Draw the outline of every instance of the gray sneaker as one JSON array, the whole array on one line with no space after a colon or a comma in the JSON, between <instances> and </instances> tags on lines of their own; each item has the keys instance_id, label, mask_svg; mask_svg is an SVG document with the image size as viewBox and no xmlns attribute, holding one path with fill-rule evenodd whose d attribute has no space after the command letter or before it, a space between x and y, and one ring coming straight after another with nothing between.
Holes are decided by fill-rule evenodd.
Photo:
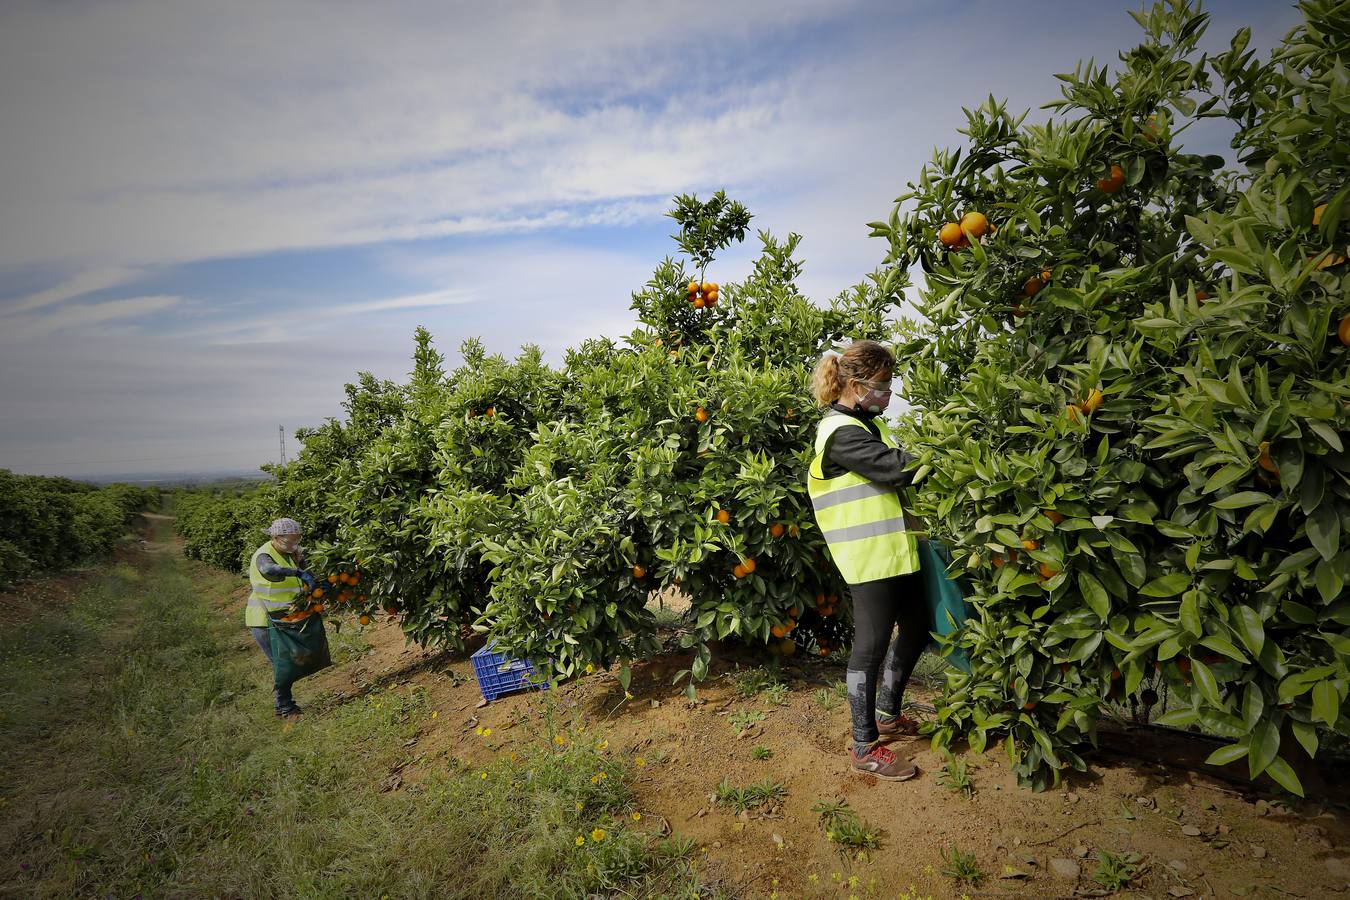
<instances>
[{"instance_id":1,"label":"gray sneaker","mask_svg":"<svg viewBox=\"0 0 1350 900\"><path fill-rule=\"evenodd\" d=\"M914 777L918 772L917 767L907 761L901 760L891 751L878 743L873 743L860 756L853 747L848 750L852 770L884 780L904 781Z\"/></svg>"}]
</instances>

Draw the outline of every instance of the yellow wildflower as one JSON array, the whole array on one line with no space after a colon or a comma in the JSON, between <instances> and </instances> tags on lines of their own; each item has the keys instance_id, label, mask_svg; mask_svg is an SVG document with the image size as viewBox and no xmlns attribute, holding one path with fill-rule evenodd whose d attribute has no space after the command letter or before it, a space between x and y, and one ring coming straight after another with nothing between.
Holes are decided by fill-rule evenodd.
<instances>
[{"instance_id":1,"label":"yellow wildflower","mask_svg":"<svg viewBox=\"0 0 1350 900\"><path fill-rule=\"evenodd\" d=\"M635 765L639 767L645 767L646 763L645 759L642 757L637 757L635 760Z\"/></svg>"},{"instance_id":2,"label":"yellow wildflower","mask_svg":"<svg viewBox=\"0 0 1350 900\"><path fill-rule=\"evenodd\" d=\"M585 843L585 838L579 835L575 840L576 846L583 846Z\"/></svg>"},{"instance_id":3,"label":"yellow wildflower","mask_svg":"<svg viewBox=\"0 0 1350 900\"><path fill-rule=\"evenodd\" d=\"M438 711L433 711L431 715L431 719L435 720L438 716Z\"/></svg>"},{"instance_id":4,"label":"yellow wildflower","mask_svg":"<svg viewBox=\"0 0 1350 900\"><path fill-rule=\"evenodd\" d=\"M484 729L480 726L475 729L475 733L480 736L484 734Z\"/></svg>"},{"instance_id":5,"label":"yellow wildflower","mask_svg":"<svg viewBox=\"0 0 1350 900\"><path fill-rule=\"evenodd\" d=\"M481 777L482 780L486 780L488 776L488 772L484 771L480 773Z\"/></svg>"},{"instance_id":6,"label":"yellow wildflower","mask_svg":"<svg viewBox=\"0 0 1350 900\"><path fill-rule=\"evenodd\" d=\"M566 736L560 735L555 735L554 739L554 743L559 746L565 746L567 742Z\"/></svg>"},{"instance_id":7,"label":"yellow wildflower","mask_svg":"<svg viewBox=\"0 0 1350 900\"><path fill-rule=\"evenodd\" d=\"M484 728L482 732L484 736L489 736L492 734L492 730L489 726L488 728Z\"/></svg>"},{"instance_id":8,"label":"yellow wildflower","mask_svg":"<svg viewBox=\"0 0 1350 900\"><path fill-rule=\"evenodd\" d=\"M584 809L584 802L578 800L575 805L576 811L580 811Z\"/></svg>"},{"instance_id":9,"label":"yellow wildflower","mask_svg":"<svg viewBox=\"0 0 1350 900\"><path fill-rule=\"evenodd\" d=\"M631 814L634 821L640 821L642 817L640 812L635 812Z\"/></svg>"},{"instance_id":10,"label":"yellow wildflower","mask_svg":"<svg viewBox=\"0 0 1350 900\"><path fill-rule=\"evenodd\" d=\"M594 664L588 663L585 668L585 673L590 674L594 672Z\"/></svg>"},{"instance_id":11,"label":"yellow wildflower","mask_svg":"<svg viewBox=\"0 0 1350 900\"><path fill-rule=\"evenodd\" d=\"M604 751L608 749L609 743L607 739L601 742L598 746L598 751Z\"/></svg>"},{"instance_id":12,"label":"yellow wildflower","mask_svg":"<svg viewBox=\"0 0 1350 900\"><path fill-rule=\"evenodd\" d=\"M591 837L593 841L598 842L603 841L606 836L606 832L602 829L598 827L591 832Z\"/></svg>"}]
</instances>

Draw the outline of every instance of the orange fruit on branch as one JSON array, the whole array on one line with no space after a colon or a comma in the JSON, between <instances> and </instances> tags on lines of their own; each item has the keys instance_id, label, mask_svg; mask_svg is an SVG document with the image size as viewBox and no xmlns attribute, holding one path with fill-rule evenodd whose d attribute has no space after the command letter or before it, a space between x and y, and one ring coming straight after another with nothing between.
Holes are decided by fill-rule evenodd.
<instances>
[{"instance_id":1,"label":"orange fruit on branch","mask_svg":"<svg viewBox=\"0 0 1350 900\"><path fill-rule=\"evenodd\" d=\"M709 415L704 407L698 407L695 413L695 418L698 423L704 423L709 419Z\"/></svg>"},{"instance_id":2,"label":"orange fruit on branch","mask_svg":"<svg viewBox=\"0 0 1350 900\"><path fill-rule=\"evenodd\" d=\"M964 214L959 223L959 227L969 234L971 238L979 239L988 231L989 223L985 215L977 210Z\"/></svg>"},{"instance_id":3,"label":"orange fruit on branch","mask_svg":"<svg viewBox=\"0 0 1350 900\"><path fill-rule=\"evenodd\" d=\"M1029 551L1034 551L1040 548L1039 542L1033 539L1024 539L1020 542L1023 548Z\"/></svg>"},{"instance_id":4,"label":"orange fruit on branch","mask_svg":"<svg viewBox=\"0 0 1350 900\"><path fill-rule=\"evenodd\" d=\"M1052 509L1045 509L1041 511L1053 524L1057 525L1061 523L1065 518L1064 514Z\"/></svg>"},{"instance_id":5,"label":"orange fruit on branch","mask_svg":"<svg viewBox=\"0 0 1350 900\"><path fill-rule=\"evenodd\" d=\"M1345 315L1340 322L1337 331L1338 338L1345 346L1350 347L1350 315Z\"/></svg>"},{"instance_id":6,"label":"orange fruit on branch","mask_svg":"<svg viewBox=\"0 0 1350 900\"><path fill-rule=\"evenodd\" d=\"M747 574L756 572L756 561L752 558L746 558L743 563L743 565Z\"/></svg>"},{"instance_id":7,"label":"orange fruit on branch","mask_svg":"<svg viewBox=\"0 0 1350 900\"><path fill-rule=\"evenodd\" d=\"M1267 472L1279 476L1279 467L1273 460L1270 455L1268 441L1262 441L1258 446L1258 465Z\"/></svg>"},{"instance_id":8,"label":"orange fruit on branch","mask_svg":"<svg viewBox=\"0 0 1350 900\"><path fill-rule=\"evenodd\" d=\"M327 580L329 584L333 584L335 585L338 581L338 575L334 574L327 575Z\"/></svg>"},{"instance_id":9,"label":"orange fruit on branch","mask_svg":"<svg viewBox=\"0 0 1350 900\"><path fill-rule=\"evenodd\" d=\"M776 638L783 639L787 634L787 628L782 624L777 624L771 627L771 634Z\"/></svg>"},{"instance_id":10,"label":"orange fruit on branch","mask_svg":"<svg viewBox=\"0 0 1350 900\"><path fill-rule=\"evenodd\" d=\"M716 293L718 290L718 284L711 282L704 282L701 289L704 294Z\"/></svg>"},{"instance_id":11,"label":"orange fruit on branch","mask_svg":"<svg viewBox=\"0 0 1350 900\"><path fill-rule=\"evenodd\" d=\"M1125 184L1125 174L1123 168L1118 164L1112 164L1110 168L1109 177L1098 180L1097 186L1100 191L1107 194L1113 194L1118 192Z\"/></svg>"},{"instance_id":12,"label":"orange fruit on branch","mask_svg":"<svg viewBox=\"0 0 1350 900\"><path fill-rule=\"evenodd\" d=\"M691 295L697 294L699 292L700 288L699 282L695 281L691 281L687 287L687 292Z\"/></svg>"},{"instance_id":13,"label":"orange fruit on branch","mask_svg":"<svg viewBox=\"0 0 1350 900\"><path fill-rule=\"evenodd\" d=\"M1031 311L1020 303L1015 304L1012 310L1012 314L1017 318L1023 318Z\"/></svg>"},{"instance_id":14,"label":"orange fruit on branch","mask_svg":"<svg viewBox=\"0 0 1350 900\"><path fill-rule=\"evenodd\" d=\"M1083 402L1082 407L1085 412L1090 414L1096 411L1102 405L1104 398L1102 391L1094 388Z\"/></svg>"},{"instance_id":15,"label":"orange fruit on branch","mask_svg":"<svg viewBox=\"0 0 1350 900\"><path fill-rule=\"evenodd\" d=\"M948 222L943 225L939 231L939 240L946 246L950 248L955 248L966 239L958 222Z\"/></svg>"},{"instance_id":16,"label":"orange fruit on branch","mask_svg":"<svg viewBox=\"0 0 1350 900\"><path fill-rule=\"evenodd\" d=\"M786 530L785 526L781 523L775 523L769 529L771 537L776 538L782 537Z\"/></svg>"},{"instance_id":17,"label":"orange fruit on branch","mask_svg":"<svg viewBox=\"0 0 1350 900\"><path fill-rule=\"evenodd\" d=\"M1328 204L1324 203L1315 207L1312 217L1312 226L1320 226L1321 221L1324 214L1328 207Z\"/></svg>"},{"instance_id":18,"label":"orange fruit on branch","mask_svg":"<svg viewBox=\"0 0 1350 900\"><path fill-rule=\"evenodd\" d=\"M1028 298L1033 297L1043 289L1045 285L1045 281L1038 275L1033 275L1027 279L1022 290L1022 295Z\"/></svg>"},{"instance_id":19,"label":"orange fruit on branch","mask_svg":"<svg viewBox=\"0 0 1350 900\"><path fill-rule=\"evenodd\" d=\"M738 563L732 568L733 575L737 580L746 577L747 573L743 565Z\"/></svg>"},{"instance_id":20,"label":"orange fruit on branch","mask_svg":"<svg viewBox=\"0 0 1350 900\"><path fill-rule=\"evenodd\" d=\"M701 309L705 308L707 304L706 300L702 297L695 297L692 302L695 309Z\"/></svg>"},{"instance_id":21,"label":"orange fruit on branch","mask_svg":"<svg viewBox=\"0 0 1350 900\"><path fill-rule=\"evenodd\" d=\"M728 511L724 509L719 509L715 516L717 521L722 524L728 524L730 520L730 515Z\"/></svg>"},{"instance_id":22,"label":"orange fruit on branch","mask_svg":"<svg viewBox=\"0 0 1350 900\"><path fill-rule=\"evenodd\" d=\"M1071 403L1066 406L1066 413L1071 422L1078 422L1082 421L1082 409L1077 403Z\"/></svg>"},{"instance_id":23,"label":"orange fruit on branch","mask_svg":"<svg viewBox=\"0 0 1350 900\"><path fill-rule=\"evenodd\" d=\"M640 565L634 565L632 571L634 579L641 579L645 577L646 571L644 567Z\"/></svg>"},{"instance_id":24,"label":"orange fruit on branch","mask_svg":"<svg viewBox=\"0 0 1350 900\"><path fill-rule=\"evenodd\" d=\"M1060 573L1048 564L1046 563L1041 563L1039 567L1039 571L1042 576L1048 580L1054 577Z\"/></svg>"}]
</instances>

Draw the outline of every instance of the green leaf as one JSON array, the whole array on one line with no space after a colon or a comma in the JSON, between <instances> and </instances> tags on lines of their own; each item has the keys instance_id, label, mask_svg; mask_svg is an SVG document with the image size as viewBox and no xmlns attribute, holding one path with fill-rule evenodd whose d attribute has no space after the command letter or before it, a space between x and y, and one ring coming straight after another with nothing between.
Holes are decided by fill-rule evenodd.
<instances>
[{"instance_id":1,"label":"green leaf","mask_svg":"<svg viewBox=\"0 0 1350 900\"><path fill-rule=\"evenodd\" d=\"M1338 512L1334 504L1327 503L1319 506L1307 520L1307 532L1311 543L1325 561L1335 557L1339 547L1340 523Z\"/></svg>"},{"instance_id":2,"label":"green leaf","mask_svg":"<svg viewBox=\"0 0 1350 900\"><path fill-rule=\"evenodd\" d=\"M1235 629L1240 639L1253 656L1260 657L1265 638L1263 620L1256 610L1245 605L1232 607L1231 611L1235 620Z\"/></svg>"},{"instance_id":3,"label":"green leaf","mask_svg":"<svg viewBox=\"0 0 1350 900\"><path fill-rule=\"evenodd\" d=\"M1261 689L1253 683L1248 683L1244 689L1243 700L1243 719L1248 728L1253 727L1259 721L1264 710L1264 699Z\"/></svg>"},{"instance_id":4,"label":"green leaf","mask_svg":"<svg viewBox=\"0 0 1350 900\"><path fill-rule=\"evenodd\" d=\"M1315 758L1319 745L1319 740L1316 728L1308 723L1295 720L1292 724L1292 731L1296 739L1310 758Z\"/></svg>"},{"instance_id":5,"label":"green leaf","mask_svg":"<svg viewBox=\"0 0 1350 900\"><path fill-rule=\"evenodd\" d=\"M626 663L620 667L618 678L623 690L628 691L631 680L631 669Z\"/></svg>"},{"instance_id":6,"label":"green leaf","mask_svg":"<svg viewBox=\"0 0 1350 900\"><path fill-rule=\"evenodd\" d=\"M1203 626L1199 610L1199 591L1191 590L1185 593L1181 603L1179 617L1180 624L1191 634L1198 637L1203 633Z\"/></svg>"},{"instance_id":7,"label":"green leaf","mask_svg":"<svg viewBox=\"0 0 1350 900\"><path fill-rule=\"evenodd\" d=\"M1110 600L1105 588L1097 578L1088 572L1081 572L1077 578L1079 588L1088 607L1096 614L1099 619L1106 620L1110 613Z\"/></svg>"},{"instance_id":8,"label":"green leaf","mask_svg":"<svg viewBox=\"0 0 1350 900\"><path fill-rule=\"evenodd\" d=\"M1186 727L1193 724L1198 720L1198 713L1192 708L1181 708L1172 710L1155 719L1155 724L1173 727Z\"/></svg>"},{"instance_id":9,"label":"green leaf","mask_svg":"<svg viewBox=\"0 0 1350 900\"><path fill-rule=\"evenodd\" d=\"M1304 792L1301 783L1294 771L1282 758L1277 757L1270 762L1265 771L1270 777L1287 790L1299 797L1304 797Z\"/></svg>"},{"instance_id":10,"label":"green leaf","mask_svg":"<svg viewBox=\"0 0 1350 900\"><path fill-rule=\"evenodd\" d=\"M1218 689L1217 680L1207 665L1199 660L1192 660L1191 670L1192 678L1204 697L1214 706L1222 708L1224 703Z\"/></svg>"},{"instance_id":11,"label":"green leaf","mask_svg":"<svg viewBox=\"0 0 1350 900\"><path fill-rule=\"evenodd\" d=\"M1268 501L1271 497L1264 492L1254 491L1244 491L1230 495L1212 503L1212 507L1218 509L1236 509L1254 505Z\"/></svg>"},{"instance_id":12,"label":"green leaf","mask_svg":"<svg viewBox=\"0 0 1350 900\"><path fill-rule=\"evenodd\" d=\"M1173 573L1152 580L1142 587L1139 592L1144 596L1157 597L1167 597L1174 596L1182 592L1191 582L1191 576L1187 573Z\"/></svg>"},{"instance_id":13,"label":"green leaf","mask_svg":"<svg viewBox=\"0 0 1350 900\"><path fill-rule=\"evenodd\" d=\"M1252 731L1250 741L1249 764L1249 772L1250 778L1254 779L1262 773L1278 755L1280 739L1278 729L1270 720L1265 720L1258 723Z\"/></svg>"},{"instance_id":14,"label":"green leaf","mask_svg":"<svg viewBox=\"0 0 1350 900\"><path fill-rule=\"evenodd\" d=\"M1329 726L1334 727L1339 716L1340 696L1333 683L1325 678L1312 687L1312 712L1314 720L1324 722Z\"/></svg>"},{"instance_id":15,"label":"green leaf","mask_svg":"<svg viewBox=\"0 0 1350 900\"><path fill-rule=\"evenodd\" d=\"M1344 449L1340 438L1337 432L1324 422L1313 420L1308 420L1307 425L1335 451L1340 452Z\"/></svg>"},{"instance_id":16,"label":"green leaf","mask_svg":"<svg viewBox=\"0 0 1350 900\"><path fill-rule=\"evenodd\" d=\"M1226 745L1215 750L1206 758L1205 763L1209 765L1221 766L1228 765L1247 756L1249 748L1244 741Z\"/></svg>"}]
</instances>

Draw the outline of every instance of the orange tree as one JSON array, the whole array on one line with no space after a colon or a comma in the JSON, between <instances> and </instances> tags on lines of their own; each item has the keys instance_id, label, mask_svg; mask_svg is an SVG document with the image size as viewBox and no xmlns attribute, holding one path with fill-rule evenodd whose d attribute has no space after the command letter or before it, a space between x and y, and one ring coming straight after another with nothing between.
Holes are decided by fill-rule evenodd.
<instances>
[{"instance_id":1,"label":"orange tree","mask_svg":"<svg viewBox=\"0 0 1350 900\"><path fill-rule=\"evenodd\" d=\"M800 641L818 651L839 645L840 631L830 599L842 591L810 514L802 482L818 415L807 397L808 374L821 352L844 337L884 335L884 312L895 300L904 277L896 272L838 297L827 311L812 305L797 289L796 234L781 242L761 232L762 251L745 283L722 287L705 279L716 251L744 238L750 215L719 192L704 203L691 196L675 198L676 240L696 269L667 258L632 302L642 326L623 343L592 340L566 355L566 394L558 420L540 425L507 489L518 499L510 533L486 538L484 557L494 563L490 599L477 626L518 654L549 660L563 676L589 665L608 666L656 650L655 625L647 606L651 592L676 587L692 600L681 644L692 652L690 687L708 671L712 641L735 638L792 654Z\"/></svg>"},{"instance_id":2,"label":"orange tree","mask_svg":"<svg viewBox=\"0 0 1350 900\"><path fill-rule=\"evenodd\" d=\"M1340 537L1350 519L1350 457L1345 453L1347 346L1345 277L1347 137L1346 2L1302 4L1307 20L1265 65L1254 60L1244 28L1220 57L1204 57L1196 49L1208 18L1188 4L1171 1L1134 15L1146 34L1114 74L1090 65L1068 75L1052 121L1031 127L992 102L969 115L967 152L940 152L875 233L889 239L891 266L924 268L927 282L916 305L927 321L905 325L901 348L904 390L913 410L901 427L921 463L916 510L958 549L957 565L972 582L974 618L963 639L975 669L951 677L935 725L939 744L964 735L977 751L1001 734L1020 779L1038 789L1055 782L1064 768L1085 768L1077 749L1092 739L1103 700L1152 705L1164 683L1172 699L1160 723L1197 727L1233 740L1211 757L1218 764L1247 759L1251 778L1264 774L1300 793L1295 754L1315 755L1321 738L1346 729L1350 556ZM1206 118L1234 125L1241 171L1222 173L1223 158L1183 152L1177 138Z\"/></svg>"}]
</instances>

